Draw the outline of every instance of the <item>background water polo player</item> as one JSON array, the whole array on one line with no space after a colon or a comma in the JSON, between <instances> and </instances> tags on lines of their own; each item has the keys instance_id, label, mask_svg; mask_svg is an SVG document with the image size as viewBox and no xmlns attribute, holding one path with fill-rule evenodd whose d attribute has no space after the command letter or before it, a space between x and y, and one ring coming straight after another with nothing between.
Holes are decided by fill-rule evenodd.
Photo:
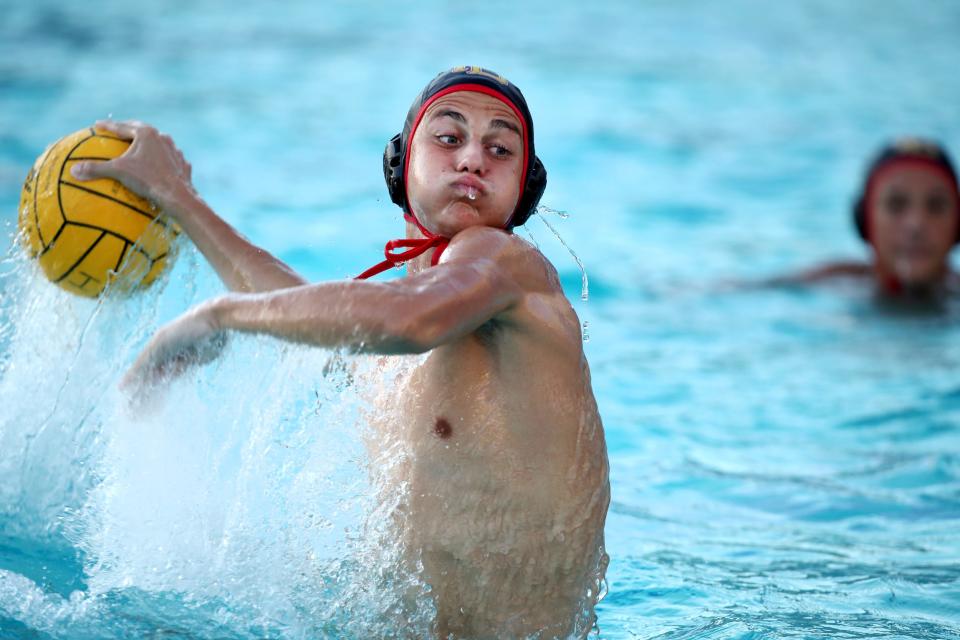
<instances>
[{"instance_id":1,"label":"background water polo player","mask_svg":"<svg viewBox=\"0 0 960 640\"><path fill-rule=\"evenodd\" d=\"M960 238L960 193L954 166L945 149L935 142L913 138L903 138L883 147L867 169L861 190L852 208L854 225L860 237L869 245L872 254L870 263L842 262L827 264L795 276L776 279L776 283L807 283L840 278L871 280L880 294L886 297L933 298L960 290L957 276L951 269L948 256Z\"/></svg>"}]
</instances>

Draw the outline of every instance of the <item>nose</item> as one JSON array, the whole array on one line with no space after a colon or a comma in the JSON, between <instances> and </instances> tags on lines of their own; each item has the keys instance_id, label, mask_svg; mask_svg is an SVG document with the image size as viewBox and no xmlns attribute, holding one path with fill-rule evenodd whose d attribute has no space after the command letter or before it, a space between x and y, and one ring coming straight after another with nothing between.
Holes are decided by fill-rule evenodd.
<instances>
[{"instance_id":1,"label":"nose","mask_svg":"<svg viewBox=\"0 0 960 640\"><path fill-rule=\"evenodd\" d=\"M457 159L457 171L464 172L474 173L481 176L485 169L485 162L483 144L478 140L471 139L466 142L460 147Z\"/></svg>"},{"instance_id":2,"label":"nose","mask_svg":"<svg viewBox=\"0 0 960 640\"><path fill-rule=\"evenodd\" d=\"M915 237L922 234L925 228L927 220L927 213L922 206L917 206L913 205L908 208L904 217L904 228L911 236Z\"/></svg>"}]
</instances>

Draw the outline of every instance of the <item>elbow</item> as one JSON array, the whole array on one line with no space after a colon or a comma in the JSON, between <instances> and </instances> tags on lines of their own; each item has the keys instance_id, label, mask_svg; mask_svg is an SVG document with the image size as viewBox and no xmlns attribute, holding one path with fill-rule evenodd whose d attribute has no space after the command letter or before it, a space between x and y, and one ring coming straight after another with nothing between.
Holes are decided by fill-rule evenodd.
<instances>
[{"instance_id":1,"label":"elbow","mask_svg":"<svg viewBox=\"0 0 960 640\"><path fill-rule=\"evenodd\" d=\"M459 267L442 280L436 278L413 284L399 285L397 303L383 321L384 336L390 344L385 346L393 353L414 354L424 353L466 335L511 305L518 296L518 287L510 280L498 276L498 271L491 267L481 268L477 263L467 268Z\"/></svg>"},{"instance_id":2,"label":"elbow","mask_svg":"<svg viewBox=\"0 0 960 640\"><path fill-rule=\"evenodd\" d=\"M394 355L413 355L425 353L447 341L456 331L454 310L448 302L433 296L416 295L421 292L401 291L397 304L391 305L389 313L381 317L380 325L382 342L377 350Z\"/></svg>"},{"instance_id":3,"label":"elbow","mask_svg":"<svg viewBox=\"0 0 960 640\"><path fill-rule=\"evenodd\" d=\"M384 333L385 340L380 350L384 352L396 355L412 355L425 353L444 343L448 337L449 329L444 323L432 321L419 314L411 314L410 316L387 323Z\"/></svg>"}]
</instances>

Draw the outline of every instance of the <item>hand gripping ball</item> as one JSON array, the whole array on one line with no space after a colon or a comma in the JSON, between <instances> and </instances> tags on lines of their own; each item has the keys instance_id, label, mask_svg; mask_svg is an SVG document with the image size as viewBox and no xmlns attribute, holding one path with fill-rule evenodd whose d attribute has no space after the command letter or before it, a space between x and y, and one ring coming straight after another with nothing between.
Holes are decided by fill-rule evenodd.
<instances>
[{"instance_id":1,"label":"hand gripping ball","mask_svg":"<svg viewBox=\"0 0 960 640\"><path fill-rule=\"evenodd\" d=\"M111 179L80 181L73 177L70 170L74 163L85 160L110 160L122 154L131 144L106 131L90 128L66 136L49 147L36 161L23 186L19 211L20 236L29 253L37 259L43 272L49 280L70 292L89 297L97 297L109 286L111 291L127 293L150 284L160 275L171 260L171 243L179 232L177 226L158 215L150 203Z\"/></svg>"}]
</instances>

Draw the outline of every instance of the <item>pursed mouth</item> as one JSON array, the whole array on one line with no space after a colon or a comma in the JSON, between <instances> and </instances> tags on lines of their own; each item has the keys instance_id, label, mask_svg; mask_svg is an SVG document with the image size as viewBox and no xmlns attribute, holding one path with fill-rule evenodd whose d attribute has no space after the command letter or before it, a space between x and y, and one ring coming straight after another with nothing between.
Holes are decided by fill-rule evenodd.
<instances>
[{"instance_id":1,"label":"pursed mouth","mask_svg":"<svg viewBox=\"0 0 960 640\"><path fill-rule=\"evenodd\" d=\"M462 178L453 182L452 186L455 191L467 200L474 200L486 194L486 190L483 184L478 180L470 178L464 179Z\"/></svg>"},{"instance_id":2,"label":"pursed mouth","mask_svg":"<svg viewBox=\"0 0 960 640\"><path fill-rule=\"evenodd\" d=\"M473 187L465 186L458 186L457 190L460 196L460 199L464 199L470 201L475 201L479 198L481 194L479 190Z\"/></svg>"}]
</instances>

